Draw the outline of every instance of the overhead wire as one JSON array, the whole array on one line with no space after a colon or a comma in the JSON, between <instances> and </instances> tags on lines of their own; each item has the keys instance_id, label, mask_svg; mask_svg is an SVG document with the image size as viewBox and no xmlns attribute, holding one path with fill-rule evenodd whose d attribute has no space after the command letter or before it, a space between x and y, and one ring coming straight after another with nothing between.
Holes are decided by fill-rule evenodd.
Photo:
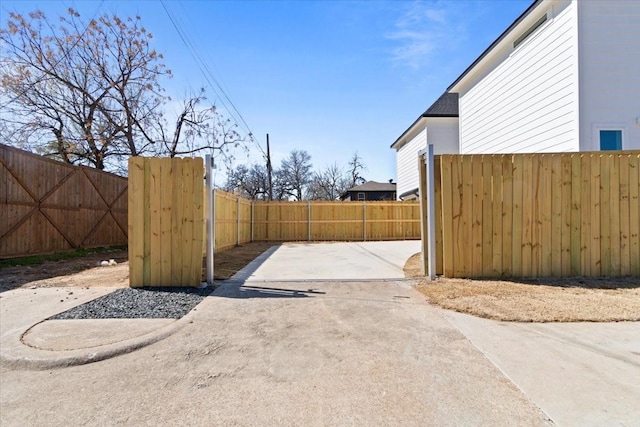
<instances>
[{"instance_id":1,"label":"overhead wire","mask_svg":"<svg viewBox=\"0 0 640 427\"><path fill-rule=\"evenodd\" d=\"M203 76L214 92L218 97L225 108L233 117L237 125L243 125L243 128L247 131L250 141L256 145L266 159L267 155L262 147L257 141L251 129L242 115L210 68L208 64L196 48L184 28L179 21L179 17L173 15L163 0L159 0L162 6L182 42L185 46L196 63Z\"/></svg>"}]
</instances>

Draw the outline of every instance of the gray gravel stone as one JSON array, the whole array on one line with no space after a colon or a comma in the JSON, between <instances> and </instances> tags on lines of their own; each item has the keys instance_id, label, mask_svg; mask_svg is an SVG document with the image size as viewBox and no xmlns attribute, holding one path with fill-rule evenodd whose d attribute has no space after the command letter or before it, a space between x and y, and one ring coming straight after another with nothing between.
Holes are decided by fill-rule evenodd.
<instances>
[{"instance_id":1,"label":"gray gravel stone","mask_svg":"<svg viewBox=\"0 0 640 427\"><path fill-rule=\"evenodd\" d=\"M200 289L176 287L148 287L146 288L123 288L101 297L51 317L50 319L96 319L119 318L180 318L189 312L207 296L213 292L213 288L204 288Z\"/></svg>"}]
</instances>

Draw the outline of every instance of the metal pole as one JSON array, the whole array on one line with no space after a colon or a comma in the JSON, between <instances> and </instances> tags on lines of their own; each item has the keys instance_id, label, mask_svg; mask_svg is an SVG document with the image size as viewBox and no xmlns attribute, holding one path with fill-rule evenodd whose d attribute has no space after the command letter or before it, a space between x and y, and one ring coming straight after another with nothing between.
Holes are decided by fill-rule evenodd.
<instances>
[{"instance_id":1,"label":"metal pole","mask_svg":"<svg viewBox=\"0 0 640 427\"><path fill-rule=\"evenodd\" d=\"M434 181L435 177L434 164L434 148L433 144L429 144L424 159L425 160L427 185L426 193L427 199L427 205L428 251L428 258L427 262L428 266L428 271L427 275L430 280L435 280L436 272L436 257L435 214L435 185Z\"/></svg>"},{"instance_id":2,"label":"metal pole","mask_svg":"<svg viewBox=\"0 0 640 427\"><path fill-rule=\"evenodd\" d=\"M207 222L206 220L207 238L206 267L206 279L207 285L213 285L214 277L214 262L215 240L215 193L213 189L213 160L211 155L205 155L205 173L207 197Z\"/></svg>"}]
</instances>

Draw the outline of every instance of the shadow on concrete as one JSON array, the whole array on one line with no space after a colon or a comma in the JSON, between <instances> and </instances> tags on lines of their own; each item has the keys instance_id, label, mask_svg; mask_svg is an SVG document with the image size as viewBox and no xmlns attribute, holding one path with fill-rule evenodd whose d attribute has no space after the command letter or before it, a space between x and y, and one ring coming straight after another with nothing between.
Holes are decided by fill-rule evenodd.
<instances>
[{"instance_id":1,"label":"shadow on concrete","mask_svg":"<svg viewBox=\"0 0 640 427\"><path fill-rule=\"evenodd\" d=\"M323 295L326 293L312 289L290 289L267 287L247 285L242 281L227 281L215 290L210 296L214 297L233 298L243 299L248 298L303 298L312 297L315 295Z\"/></svg>"}]
</instances>

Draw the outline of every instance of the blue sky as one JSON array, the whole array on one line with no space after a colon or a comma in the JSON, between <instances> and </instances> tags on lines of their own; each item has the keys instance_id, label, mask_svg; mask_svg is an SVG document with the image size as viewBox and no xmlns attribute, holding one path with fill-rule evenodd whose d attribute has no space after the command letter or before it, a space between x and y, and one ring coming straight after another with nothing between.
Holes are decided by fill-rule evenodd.
<instances>
[{"instance_id":1,"label":"blue sky","mask_svg":"<svg viewBox=\"0 0 640 427\"><path fill-rule=\"evenodd\" d=\"M115 13L121 17L139 15L144 26L154 35L153 46L162 54L174 77L166 83L167 93L176 99L205 86L210 101L222 107L232 108L215 84L220 84L264 150L266 133L270 134L273 163L277 165L292 149L303 149L311 154L314 169L321 169L335 162L343 166L356 150L367 165L366 178L379 181L395 178L395 152L388 147L464 70L494 40L531 4L531 0L442 1L188 1L184 0L146 1L18 1L4 0L0 5L0 19L4 28L8 11L26 12L39 9L52 18L72 7L88 20L96 13ZM206 79L198 63L179 36L169 17L173 18L215 79ZM254 143L249 154L237 153L241 163L262 162L262 153Z\"/></svg>"}]
</instances>

